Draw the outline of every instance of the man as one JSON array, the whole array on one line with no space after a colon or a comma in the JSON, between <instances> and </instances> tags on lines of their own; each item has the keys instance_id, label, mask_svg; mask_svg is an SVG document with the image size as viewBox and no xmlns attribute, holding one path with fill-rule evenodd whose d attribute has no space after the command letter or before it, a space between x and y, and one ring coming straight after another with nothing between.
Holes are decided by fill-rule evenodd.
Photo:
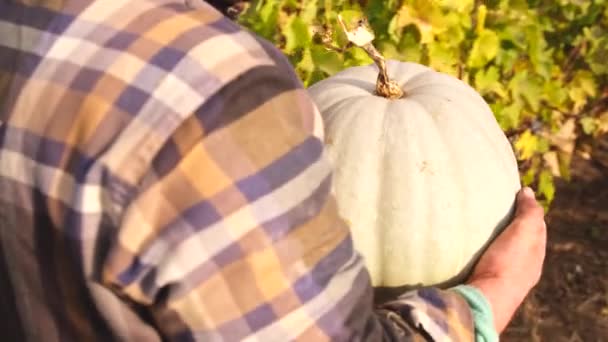
<instances>
[{"instance_id":1,"label":"man","mask_svg":"<svg viewBox=\"0 0 608 342\"><path fill-rule=\"evenodd\" d=\"M301 341L452 340L495 339L539 276L544 254L545 232L543 213L529 190L518 195L516 219L483 255L467 286L446 290L431 288L411 292L374 309L369 277L360 257L353 250L348 229L338 216L330 193L331 171L323 153L319 115L283 56L269 44L246 32L205 3L170 0L141 1L11 0L0 3L0 291L3 336L12 341L103 341L218 340Z\"/></svg>"}]
</instances>

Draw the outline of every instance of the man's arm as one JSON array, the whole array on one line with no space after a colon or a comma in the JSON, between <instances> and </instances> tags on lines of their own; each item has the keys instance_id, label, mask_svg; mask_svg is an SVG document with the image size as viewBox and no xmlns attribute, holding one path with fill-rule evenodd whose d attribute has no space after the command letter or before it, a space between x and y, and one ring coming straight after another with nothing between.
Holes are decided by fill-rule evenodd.
<instances>
[{"instance_id":1,"label":"man's arm","mask_svg":"<svg viewBox=\"0 0 608 342\"><path fill-rule=\"evenodd\" d=\"M464 299L454 292L431 289L412 293L374 310L370 280L361 258L353 249L349 231L338 215L336 205L331 194L331 172L319 134L319 116L305 92L292 76L275 66L261 66L251 70L227 85L181 125L157 156L122 218L114 246L104 265L104 283L151 313L157 327L168 339L243 340L251 338L263 341L307 340L423 340L431 336L436 340L472 340L473 324L470 311Z\"/></svg>"}]
</instances>

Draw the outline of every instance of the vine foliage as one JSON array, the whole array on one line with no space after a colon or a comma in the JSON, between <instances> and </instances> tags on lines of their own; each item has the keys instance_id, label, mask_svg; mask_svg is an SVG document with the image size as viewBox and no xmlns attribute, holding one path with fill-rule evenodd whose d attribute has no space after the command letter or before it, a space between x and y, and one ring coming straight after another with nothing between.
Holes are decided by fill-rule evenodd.
<instances>
[{"instance_id":1,"label":"vine foliage","mask_svg":"<svg viewBox=\"0 0 608 342\"><path fill-rule=\"evenodd\" d=\"M557 176L569 180L571 156L576 153L589 157L588 150L595 138L608 131L608 0L386 0L254 0L239 21L243 24L274 43L289 57L304 85L308 86L345 68L373 63L362 49L350 48L342 52L327 49L317 34L329 28L334 30L333 38L336 46L346 46L346 38L340 34L336 20L339 13L350 22L366 17L376 35L375 44L385 57L428 65L438 71L454 75L474 87L490 104L498 122L511 141L519 161L523 184L535 187L547 207L555 196L554 180Z\"/></svg>"}]
</instances>

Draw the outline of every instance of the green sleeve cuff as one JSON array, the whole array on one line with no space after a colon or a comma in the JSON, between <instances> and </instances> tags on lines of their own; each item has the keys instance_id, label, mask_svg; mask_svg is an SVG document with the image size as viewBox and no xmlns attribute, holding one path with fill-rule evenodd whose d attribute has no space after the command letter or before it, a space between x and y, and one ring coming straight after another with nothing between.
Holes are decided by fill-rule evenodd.
<instances>
[{"instance_id":1,"label":"green sleeve cuff","mask_svg":"<svg viewBox=\"0 0 608 342\"><path fill-rule=\"evenodd\" d=\"M465 298L471 309L473 315L475 330L476 342L495 342L499 341L499 337L494 327L494 320L490 304L483 294L477 288L467 285L462 285L452 288Z\"/></svg>"}]
</instances>

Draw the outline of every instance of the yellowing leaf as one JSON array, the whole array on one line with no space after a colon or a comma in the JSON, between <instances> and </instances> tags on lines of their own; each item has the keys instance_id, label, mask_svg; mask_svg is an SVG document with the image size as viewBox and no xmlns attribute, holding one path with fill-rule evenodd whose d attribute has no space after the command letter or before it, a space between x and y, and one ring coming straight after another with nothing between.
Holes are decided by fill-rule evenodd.
<instances>
[{"instance_id":1,"label":"yellowing leaf","mask_svg":"<svg viewBox=\"0 0 608 342\"><path fill-rule=\"evenodd\" d=\"M485 22L487 14L487 7L482 4L478 7L477 12L477 16L476 31L479 35L480 34L482 33L485 27Z\"/></svg>"},{"instance_id":2,"label":"yellowing leaf","mask_svg":"<svg viewBox=\"0 0 608 342\"><path fill-rule=\"evenodd\" d=\"M438 2L442 7L458 12L463 12L467 13L471 11L473 8L474 4L474 0L442 0Z\"/></svg>"},{"instance_id":3,"label":"yellowing leaf","mask_svg":"<svg viewBox=\"0 0 608 342\"><path fill-rule=\"evenodd\" d=\"M399 30L411 24L415 25L419 31L421 36L420 43L428 43L432 42L434 38L434 34L432 25L427 21L418 17L416 12L408 4L402 5L393 19L394 21L393 25L392 30Z\"/></svg>"},{"instance_id":4,"label":"yellowing leaf","mask_svg":"<svg viewBox=\"0 0 608 342\"><path fill-rule=\"evenodd\" d=\"M499 47L500 42L498 37L494 31L488 30L483 30L474 42L468 61L469 66L475 68L482 67L490 61L496 57Z\"/></svg>"},{"instance_id":5,"label":"yellowing leaf","mask_svg":"<svg viewBox=\"0 0 608 342\"><path fill-rule=\"evenodd\" d=\"M591 96L595 96L597 92L597 85L593 76L590 72L586 71L582 71L578 73L575 79L576 83L577 82L587 95Z\"/></svg>"},{"instance_id":6,"label":"yellowing leaf","mask_svg":"<svg viewBox=\"0 0 608 342\"><path fill-rule=\"evenodd\" d=\"M351 30L362 17L368 17L375 37L374 44L386 58L429 65L439 71L459 76L463 81L473 85L488 102L500 126L513 140L518 158L526 160L521 171L523 183L538 186L542 180L543 196L553 197L549 177L539 178L543 168L553 177L568 178L572 155L582 153L585 144L574 144L585 131L593 137L608 132L608 111L603 107L603 92L608 83L608 0L561 0L557 1L515 0L476 1L467 0L255 0L239 21L258 34L272 41L287 55L305 85L309 86L345 68L373 62L361 48L349 49L342 53L330 51L318 40L309 39L315 27L327 27L333 34L332 45L341 48L350 43L336 20L340 13ZM591 102L598 104L591 109Z\"/></svg>"},{"instance_id":7,"label":"yellowing leaf","mask_svg":"<svg viewBox=\"0 0 608 342\"><path fill-rule=\"evenodd\" d=\"M574 103L574 111L579 111L587 102L589 97L595 96L597 91L597 86L593 74L586 70L581 70L576 73L569 85L568 89L568 93L570 98Z\"/></svg>"},{"instance_id":8,"label":"yellowing leaf","mask_svg":"<svg viewBox=\"0 0 608 342\"><path fill-rule=\"evenodd\" d=\"M587 116L580 119L579 122L580 123L584 133L588 135L593 135L596 131L598 127L598 125L595 118Z\"/></svg>"},{"instance_id":9,"label":"yellowing leaf","mask_svg":"<svg viewBox=\"0 0 608 342\"><path fill-rule=\"evenodd\" d=\"M530 132L530 130L526 130L523 134L520 135L515 145L516 150L519 152L519 156L520 160L528 160L537 152L539 141L538 137Z\"/></svg>"}]
</instances>

